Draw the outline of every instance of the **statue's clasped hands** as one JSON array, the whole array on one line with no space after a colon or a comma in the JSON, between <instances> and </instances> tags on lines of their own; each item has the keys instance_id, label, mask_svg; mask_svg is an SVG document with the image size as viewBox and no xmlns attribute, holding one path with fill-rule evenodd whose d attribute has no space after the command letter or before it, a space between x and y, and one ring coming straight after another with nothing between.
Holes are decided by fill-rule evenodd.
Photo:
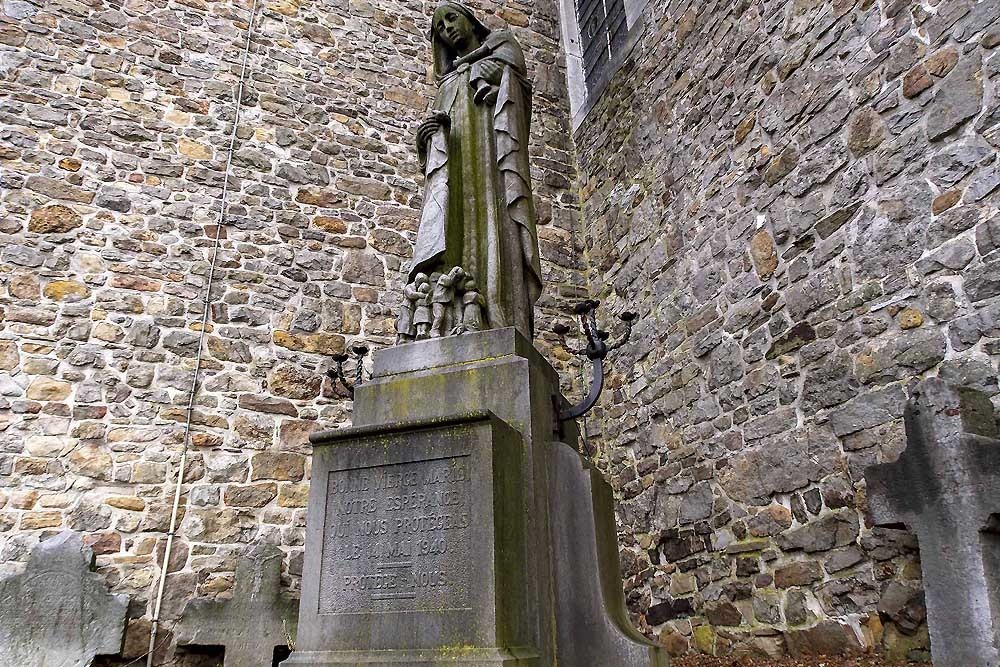
<instances>
[{"instance_id":1,"label":"statue's clasped hands","mask_svg":"<svg viewBox=\"0 0 1000 667\"><path fill-rule=\"evenodd\" d=\"M447 129L450 125L450 118L446 112L436 110L432 110L424 121L419 126L416 133L417 139L417 144L421 149L425 147L427 143L439 129Z\"/></svg>"}]
</instances>

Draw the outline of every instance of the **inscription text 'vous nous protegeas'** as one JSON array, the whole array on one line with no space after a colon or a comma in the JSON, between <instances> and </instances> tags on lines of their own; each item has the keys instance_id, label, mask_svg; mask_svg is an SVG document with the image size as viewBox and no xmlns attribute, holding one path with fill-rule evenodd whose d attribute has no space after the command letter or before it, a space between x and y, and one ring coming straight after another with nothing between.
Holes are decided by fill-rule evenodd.
<instances>
[{"instance_id":1,"label":"inscription text 'vous nous protegeas'","mask_svg":"<svg viewBox=\"0 0 1000 667\"><path fill-rule=\"evenodd\" d=\"M446 589L467 584L467 567L454 567L467 554L469 521L467 456L459 456L411 463L337 471L330 474L327 492L328 533L325 558L337 571L337 588L344 594L375 600L418 600L427 589Z\"/></svg>"}]
</instances>

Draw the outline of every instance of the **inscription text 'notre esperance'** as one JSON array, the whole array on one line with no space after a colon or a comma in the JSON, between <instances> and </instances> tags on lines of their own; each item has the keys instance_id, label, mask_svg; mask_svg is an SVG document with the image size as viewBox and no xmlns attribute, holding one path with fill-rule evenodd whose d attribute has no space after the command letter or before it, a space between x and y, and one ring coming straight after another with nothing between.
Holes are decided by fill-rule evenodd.
<instances>
[{"instance_id":1,"label":"inscription text 'notre esperance'","mask_svg":"<svg viewBox=\"0 0 1000 667\"><path fill-rule=\"evenodd\" d=\"M361 613L466 608L469 603L469 532L470 521L468 456L444 458L330 472L328 481L324 545L319 604L321 613Z\"/></svg>"}]
</instances>

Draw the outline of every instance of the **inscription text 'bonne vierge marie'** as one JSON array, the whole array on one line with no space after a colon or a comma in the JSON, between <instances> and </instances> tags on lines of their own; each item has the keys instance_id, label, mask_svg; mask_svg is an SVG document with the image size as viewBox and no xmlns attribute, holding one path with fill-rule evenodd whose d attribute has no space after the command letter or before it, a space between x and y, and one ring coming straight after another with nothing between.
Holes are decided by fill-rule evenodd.
<instances>
[{"instance_id":1,"label":"inscription text 'bonne vierge marie'","mask_svg":"<svg viewBox=\"0 0 1000 667\"><path fill-rule=\"evenodd\" d=\"M468 455L334 471L329 473L325 519L325 540L321 573L319 611L326 614L396 612L466 608L469 604L470 570L469 558L470 525Z\"/></svg>"}]
</instances>

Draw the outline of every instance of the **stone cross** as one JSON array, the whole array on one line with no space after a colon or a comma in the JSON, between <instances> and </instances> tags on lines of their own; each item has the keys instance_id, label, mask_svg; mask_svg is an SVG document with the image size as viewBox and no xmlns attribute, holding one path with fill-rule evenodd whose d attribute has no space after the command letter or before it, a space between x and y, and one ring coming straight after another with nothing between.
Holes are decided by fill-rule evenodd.
<instances>
[{"instance_id":1,"label":"stone cross","mask_svg":"<svg viewBox=\"0 0 1000 667\"><path fill-rule=\"evenodd\" d=\"M282 553L276 546L259 544L237 560L232 600L220 601L198 598L187 603L176 631L178 645L208 645L225 647L224 667L271 667L275 647L289 645L289 637L295 637L298 602L281 598L280 576Z\"/></svg>"},{"instance_id":2,"label":"stone cross","mask_svg":"<svg viewBox=\"0 0 1000 667\"><path fill-rule=\"evenodd\" d=\"M71 531L66 531L34 547L24 572L0 581L0 665L43 665L47 667L88 667L97 655L117 654L121 651L129 596L109 594L104 578L93 571L94 557L92 550L84 546L80 535Z\"/></svg>"},{"instance_id":3,"label":"stone cross","mask_svg":"<svg viewBox=\"0 0 1000 667\"><path fill-rule=\"evenodd\" d=\"M905 411L907 447L897 462L868 467L866 477L871 516L875 526L904 527L916 533L919 543L934 667L997 667L1000 663L1000 536L1000 438L993 406L988 396L975 390L950 387L938 377L921 382L910 398Z\"/></svg>"}]
</instances>

